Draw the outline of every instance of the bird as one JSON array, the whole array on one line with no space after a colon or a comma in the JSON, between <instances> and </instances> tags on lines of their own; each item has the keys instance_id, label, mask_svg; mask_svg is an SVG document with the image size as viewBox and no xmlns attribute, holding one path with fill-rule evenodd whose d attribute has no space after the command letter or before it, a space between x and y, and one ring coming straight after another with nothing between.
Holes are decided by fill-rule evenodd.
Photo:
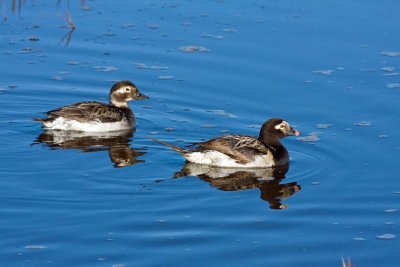
<instances>
[{"instance_id":1,"label":"bird","mask_svg":"<svg viewBox=\"0 0 400 267\"><path fill-rule=\"evenodd\" d=\"M207 141L202 142L192 143L188 148L184 148L156 139L153 140L162 144L181 154L188 162L213 166L217 167L234 168L262 168L279 166L283 166L289 164L289 155L287 149L281 144L280 139L289 136L299 136L300 132L292 127L287 121L279 118L273 118L264 122L262 126L258 137L245 135L229 134L217 137Z\"/></svg>"},{"instance_id":2,"label":"bird","mask_svg":"<svg viewBox=\"0 0 400 267\"><path fill-rule=\"evenodd\" d=\"M41 122L43 128L53 130L65 130L87 132L104 132L125 130L134 128L136 124L136 120L134 114L127 103L132 100L142 100L150 98L140 92L133 82L125 80L115 83L112 87L109 94L109 104L93 101L89 101L79 102L71 105L65 106L46 112L47 117L43 118L34 118L35 121Z\"/></svg>"}]
</instances>

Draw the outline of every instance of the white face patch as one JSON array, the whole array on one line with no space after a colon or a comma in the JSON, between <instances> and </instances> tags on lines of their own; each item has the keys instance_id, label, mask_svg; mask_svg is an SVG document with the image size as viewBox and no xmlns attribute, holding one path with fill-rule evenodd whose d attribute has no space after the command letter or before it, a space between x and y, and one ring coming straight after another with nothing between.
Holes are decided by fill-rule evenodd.
<instances>
[{"instance_id":1,"label":"white face patch","mask_svg":"<svg viewBox=\"0 0 400 267\"><path fill-rule=\"evenodd\" d=\"M120 88L114 92L121 94L128 93L130 93L132 89L129 87L123 87L121 88Z\"/></svg>"},{"instance_id":2,"label":"white face patch","mask_svg":"<svg viewBox=\"0 0 400 267\"><path fill-rule=\"evenodd\" d=\"M275 129L279 130L286 134L290 129L290 126L288 122L286 121L281 121L283 122L275 126Z\"/></svg>"}]
</instances>

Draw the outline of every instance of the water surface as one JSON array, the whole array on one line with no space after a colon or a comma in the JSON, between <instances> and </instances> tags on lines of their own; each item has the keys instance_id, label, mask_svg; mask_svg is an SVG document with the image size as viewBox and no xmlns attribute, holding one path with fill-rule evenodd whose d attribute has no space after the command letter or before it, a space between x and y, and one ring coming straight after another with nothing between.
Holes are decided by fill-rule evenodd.
<instances>
[{"instance_id":1,"label":"water surface","mask_svg":"<svg viewBox=\"0 0 400 267\"><path fill-rule=\"evenodd\" d=\"M341 266L341 257L350 257L354 266L397 266L399 261L399 201L400 195L398 159L400 155L399 130L400 37L397 2L353 1L318 2L314 1L284 1L265 3L261 1L174 1L132 2L88 1L82 6L71 2L70 10L76 29L71 33L65 14L66 2L32 1L27 1L20 11L13 15L10 2L5 3L4 15L8 18L0 26L0 123L1 161L0 165L1 259L5 266L221 266ZM212 170L190 170L180 155L150 140L152 136L182 146L229 132L257 136L261 124L269 117L284 117L304 134L301 139L289 138L283 141L291 156L290 167L278 174L243 172L216 173ZM84 136L45 132L31 119L50 109L84 100L107 101L108 90L115 80L131 79L150 100L131 103L138 121L137 131L105 136Z\"/></svg>"}]
</instances>

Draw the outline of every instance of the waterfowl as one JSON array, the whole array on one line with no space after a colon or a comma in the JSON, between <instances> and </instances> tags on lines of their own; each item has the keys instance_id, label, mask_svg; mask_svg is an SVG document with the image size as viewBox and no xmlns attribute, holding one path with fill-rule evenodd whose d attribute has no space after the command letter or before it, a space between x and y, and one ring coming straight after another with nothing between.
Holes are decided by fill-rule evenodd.
<instances>
[{"instance_id":1,"label":"waterfowl","mask_svg":"<svg viewBox=\"0 0 400 267\"><path fill-rule=\"evenodd\" d=\"M136 120L134 115L127 102L133 100L143 100L149 98L141 93L135 85L129 81L119 81L112 86L109 95L109 104L93 101L85 101L62 107L46 112L47 118L35 118L34 120L43 123L42 127L46 129L57 130L65 130L89 132L102 132L126 130L135 127Z\"/></svg>"},{"instance_id":2,"label":"waterfowl","mask_svg":"<svg viewBox=\"0 0 400 267\"><path fill-rule=\"evenodd\" d=\"M289 161L289 155L287 149L281 144L280 139L289 136L297 136L301 133L295 129L285 120L276 118L268 119L262 126L258 138L254 136L239 135L233 134L224 135L204 142L193 143L194 148L186 149L155 139L158 142L169 147L183 156L188 161L193 163L209 165L218 167L237 168L261 168L287 165Z\"/></svg>"}]
</instances>

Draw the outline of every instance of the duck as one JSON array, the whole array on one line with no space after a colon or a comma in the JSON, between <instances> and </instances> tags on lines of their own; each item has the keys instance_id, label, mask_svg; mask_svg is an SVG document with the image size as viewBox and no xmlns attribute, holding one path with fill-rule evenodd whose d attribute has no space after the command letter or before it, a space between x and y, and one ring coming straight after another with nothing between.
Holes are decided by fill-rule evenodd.
<instances>
[{"instance_id":1,"label":"duck","mask_svg":"<svg viewBox=\"0 0 400 267\"><path fill-rule=\"evenodd\" d=\"M216 167L235 168L264 168L287 165L289 162L289 154L287 150L280 141L283 138L289 136L299 136L300 132L292 127L286 120L278 118L271 118L263 123L258 137L252 136L233 134L228 134L214 138L208 141L193 143L189 146L194 148L184 148L156 139L153 140L162 144L181 154L188 162Z\"/></svg>"},{"instance_id":2,"label":"duck","mask_svg":"<svg viewBox=\"0 0 400 267\"><path fill-rule=\"evenodd\" d=\"M136 121L134 114L127 103L133 100L144 100L150 98L140 92L134 83L128 80L124 80L115 83L111 88L109 95L109 104L95 101L89 101L79 102L71 105L65 106L46 112L47 117L43 118L34 118L34 120L42 123L42 127L48 130L64 130L84 132L103 132L127 130L135 127Z\"/></svg>"}]
</instances>

